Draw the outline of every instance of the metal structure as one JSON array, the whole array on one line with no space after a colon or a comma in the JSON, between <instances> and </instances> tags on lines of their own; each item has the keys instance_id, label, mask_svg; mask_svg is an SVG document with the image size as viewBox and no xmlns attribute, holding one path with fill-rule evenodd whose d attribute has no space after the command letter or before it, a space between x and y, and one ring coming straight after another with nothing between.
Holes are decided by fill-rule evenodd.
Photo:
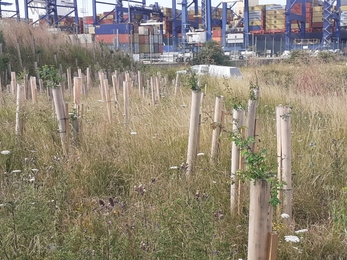
<instances>
[{"instance_id":1,"label":"metal structure","mask_svg":"<svg viewBox=\"0 0 347 260\"><path fill-rule=\"evenodd\" d=\"M306 2L309 2L305 0L287 0L286 7L285 16L286 14L286 29L285 36L286 34L285 43L285 50L290 50L291 27L291 25L292 21L296 21L299 23L300 33L302 38L306 37L305 36L306 30L306 24L305 26L306 20ZM301 4L302 8L301 13L302 11L301 15L295 14L291 12L292 9L295 4Z\"/></svg>"},{"instance_id":2,"label":"metal structure","mask_svg":"<svg viewBox=\"0 0 347 260\"><path fill-rule=\"evenodd\" d=\"M123 0L116 0L116 3L114 4L94 0L92 1L93 17L93 24L98 25L109 15L115 13L115 18L114 23L133 23L133 15L144 15L144 20L148 20L151 14L159 15L159 22L162 22L162 18L163 16L160 8L158 3L148 6L146 6L146 0L138 1L132 0L126 1L128 4L127 8L123 6ZM114 6L111 10L104 14L100 17L97 16L97 9L102 5ZM127 18L124 18L124 14L127 14ZM134 5L130 5L130 3L135 3Z\"/></svg>"},{"instance_id":3,"label":"metal structure","mask_svg":"<svg viewBox=\"0 0 347 260\"><path fill-rule=\"evenodd\" d=\"M11 18L16 18L19 22L20 18L20 13L18 0L15 0L13 4L13 2L7 2L9 1L3 2L5 1L0 0L0 19L4 17L4 15L2 14L7 13L11 15L6 17ZM15 9L16 10L11 9L7 9L7 7L9 7L13 5L14 3Z\"/></svg>"},{"instance_id":4,"label":"metal structure","mask_svg":"<svg viewBox=\"0 0 347 260\"><path fill-rule=\"evenodd\" d=\"M29 10L30 10L39 14L39 19L32 22L34 24L44 19L48 25L52 26L59 27L59 22L63 21L67 17L70 15L74 15L74 32L78 32L79 22L77 4L77 0L64 1L60 0L24 0L25 8L24 7L25 16L25 20L29 22ZM59 13L59 9L64 9L65 11L61 16Z\"/></svg>"},{"instance_id":5,"label":"metal structure","mask_svg":"<svg viewBox=\"0 0 347 260\"><path fill-rule=\"evenodd\" d=\"M333 42L335 42L339 43L340 39L340 14L341 0L325 0L324 2L323 17L323 36L321 44L323 49L331 48ZM333 5L336 4L336 8L337 9L333 10Z\"/></svg>"}]
</instances>

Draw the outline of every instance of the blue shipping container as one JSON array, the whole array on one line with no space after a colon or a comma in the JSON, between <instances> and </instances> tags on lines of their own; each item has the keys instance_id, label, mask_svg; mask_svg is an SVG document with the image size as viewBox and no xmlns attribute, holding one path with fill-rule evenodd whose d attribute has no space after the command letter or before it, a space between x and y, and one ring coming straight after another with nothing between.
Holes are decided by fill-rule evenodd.
<instances>
[{"instance_id":1,"label":"blue shipping container","mask_svg":"<svg viewBox=\"0 0 347 260\"><path fill-rule=\"evenodd\" d=\"M112 24L103 24L95 26L95 34L129 34L129 32L133 30L131 24L118 24L114 23Z\"/></svg>"},{"instance_id":2,"label":"blue shipping container","mask_svg":"<svg viewBox=\"0 0 347 260\"><path fill-rule=\"evenodd\" d=\"M164 45L163 47L163 51L166 52L173 52L174 50L173 46L174 47L175 46L169 45Z\"/></svg>"},{"instance_id":3,"label":"blue shipping container","mask_svg":"<svg viewBox=\"0 0 347 260\"><path fill-rule=\"evenodd\" d=\"M262 30L262 26L249 26L249 31L255 31Z\"/></svg>"}]
</instances>

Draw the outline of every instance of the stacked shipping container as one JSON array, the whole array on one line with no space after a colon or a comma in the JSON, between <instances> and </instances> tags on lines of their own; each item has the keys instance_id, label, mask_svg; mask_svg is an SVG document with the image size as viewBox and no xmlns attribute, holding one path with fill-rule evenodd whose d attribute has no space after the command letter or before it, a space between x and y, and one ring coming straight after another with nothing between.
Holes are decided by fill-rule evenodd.
<instances>
[{"instance_id":1,"label":"stacked shipping container","mask_svg":"<svg viewBox=\"0 0 347 260\"><path fill-rule=\"evenodd\" d=\"M312 28L313 30L322 28L323 26L323 6L314 6L312 10Z\"/></svg>"},{"instance_id":2,"label":"stacked shipping container","mask_svg":"<svg viewBox=\"0 0 347 260\"><path fill-rule=\"evenodd\" d=\"M345 27L347 27L347 0L341 0L341 6L340 11L341 9L340 20L340 26Z\"/></svg>"},{"instance_id":3,"label":"stacked shipping container","mask_svg":"<svg viewBox=\"0 0 347 260\"><path fill-rule=\"evenodd\" d=\"M285 6L279 5L259 5L257 6L253 6L249 8L249 29L250 33L258 34L261 33L281 33L285 32L286 26L286 17L285 13L286 11ZM322 12L322 7L312 7L312 3L306 3L305 10L306 14L305 18L306 22L305 24L305 28L307 32L311 32L315 26L318 27L319 25L322 30ZM292 6L290 12L298 15L303 15L303 7L301 3L297 3ZM300 22L296 21L291 21L291 26L292 32L298 32L300 28ZM313 22L317 22L317 19L320 19L318 24ZM347 21L347 11L346 13L346 23ZM342 0L346 1L347 4L347 0Z\"/></svg>"},{"instance_id":4,"label":"stacked shipping container","mask_svg":"<svg viewBox=\"0 0 347 260\"><path fill-rule=\"evenodd\" d=\"M264 23L263 25L264 20L263 13L263 7L265 7L261 5L257 5L249 8L249 30L252 31L260 31L264 29Z\"/></svg>"}]
</instances>

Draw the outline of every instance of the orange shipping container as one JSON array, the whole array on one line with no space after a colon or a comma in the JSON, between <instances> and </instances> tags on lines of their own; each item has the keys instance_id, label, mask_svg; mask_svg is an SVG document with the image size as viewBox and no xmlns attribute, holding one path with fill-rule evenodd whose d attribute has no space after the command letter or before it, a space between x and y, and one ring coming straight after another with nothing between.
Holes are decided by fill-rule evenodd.
<instances>
[{"instance_id":1,"label":"orange shipping container","mask_svg":"<svg viewBox=\"0 0 347 260\"><path fill-rule=\"evenodd\" d=\"M106 44L112 44L117 41L117 36L118 38L118 42L122 44L123 43L130 43L130 38L128 34L118 34L118 37L117 34L103 34L101 35L96 35L96 41L99 42L103 42Z\"/></svg>"}]
</instances>

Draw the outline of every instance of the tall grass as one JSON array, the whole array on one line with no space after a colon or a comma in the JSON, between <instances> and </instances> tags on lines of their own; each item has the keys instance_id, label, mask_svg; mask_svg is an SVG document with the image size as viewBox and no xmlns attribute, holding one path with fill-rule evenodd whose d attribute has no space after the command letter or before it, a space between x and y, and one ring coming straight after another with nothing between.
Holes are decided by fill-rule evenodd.
<instances>
[{"instance_id":1,"label":"tall grass","mask_svg":"<svg viewBox=\"0 0 347 260\"><path fill-rule=\"evenodd\" d=\"M232 217L229 211L230 155L231 143L227 132L231 130L231 110L234 104L246 105L250 82L259 84L261 92L258 114L260 125L260 146L267 149L269 160L276 168L275 107L280 104L292 105L293 187L293 207L294 225L286 229L279 218L275 218L274 227L279 234L278 259L344 259L347 254L346 239L347 222L346 211L346 145L344 141L346 136L345 93L345 68L339 64L326 65L319 62L313 62L308 65L298 63L291 71L288 64L243 68L244 80L226 80L206 79L207 87L202 106L202 117L199 152L205 154L198 157L194 174L187 178L181 165L185 163L188 136L191 90L183 83L178 96L173 96L173 85L165 86L165 96L156 106L152 106L149 98L140 98L135 89L130 96L130 114L131 122L128 127L123 124L122 104L113 104L113 115L116 119L112 125L108 123L105 103L98 102L100 93L97 86L83 99L86 109L83 119L83 133L78 139L73 132L69 156L63 156L56 120L53 116L51 101L44 95L40 95L38 104L25 103L22 111L25 122L25 130L22 136L15 136L15 107L14 97L4 93L0 115L1 128L0 137L0 150L9 150L11 154L0 154L0 259L240 259L246 259L248 224L248 186L244 185L244 199L241 217ZM225 95L226 124L221 138L221 153L218 161L212 164L209 159L215 95ZM298 234L302 240L298 243L285 242L284 235L293 235L295 230L307 228L309 232ZM299 80L305 77L313 80L303 88ZM71 103L70 94L65 92L65 99Z\"/></svg>"},{"instance_id":2,"label":"tall grass","mask_svg":"<svg viewBox=\"0 0 347 260\"><path fill-rule=\"evenodd\" d=\"M44 65L53 65L58 68L62 68L64 73L69 66L74 72L81 68L84 72L88 66L96 70L103 69L110 71L118 70L121 71L133 69L135 65L126 53L110 51L105 45L97 43L83 44L74 38L63 32L55 33L49 32L45 26L33 27L26 23L4 19L0 25L0 42L3 46L3 54L0 54L0 68L3 73L2 77L4 82L5 77L4 72L9 69L8 65L11 64L11 70L19 73L24 71L32 75L36 75L34 65L36 61L39 68ZM19 60L18 46L23 66L21 68Z\"/></svg>"}]
</instances>

